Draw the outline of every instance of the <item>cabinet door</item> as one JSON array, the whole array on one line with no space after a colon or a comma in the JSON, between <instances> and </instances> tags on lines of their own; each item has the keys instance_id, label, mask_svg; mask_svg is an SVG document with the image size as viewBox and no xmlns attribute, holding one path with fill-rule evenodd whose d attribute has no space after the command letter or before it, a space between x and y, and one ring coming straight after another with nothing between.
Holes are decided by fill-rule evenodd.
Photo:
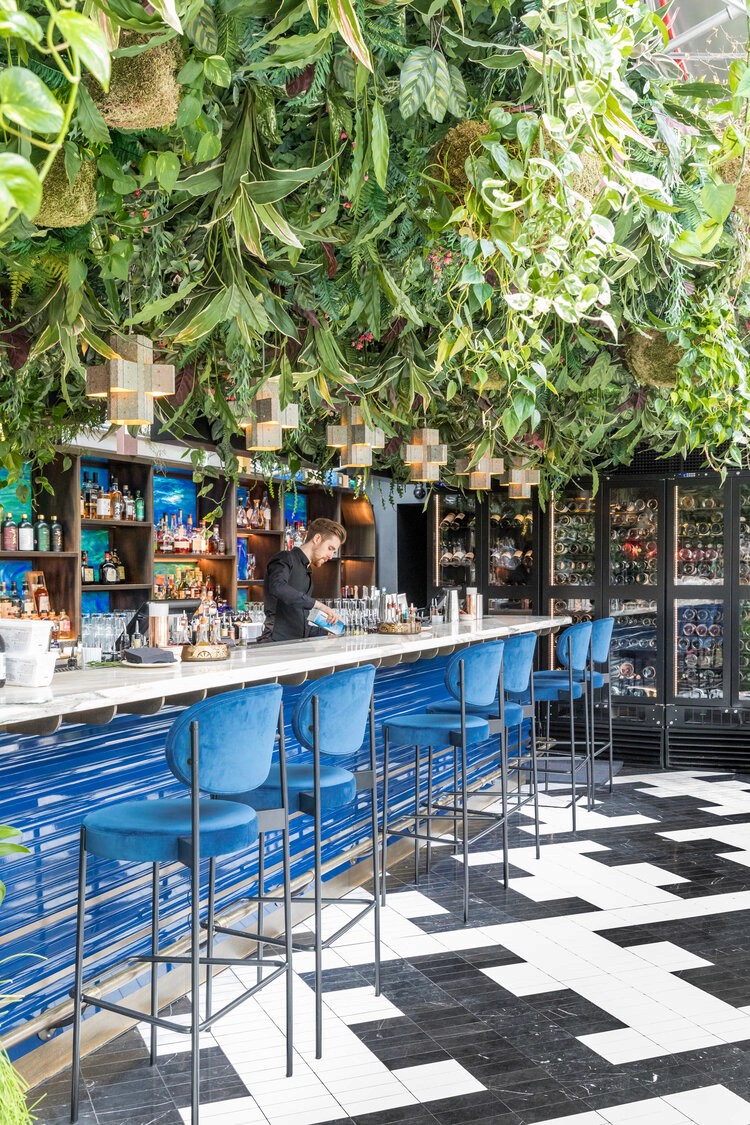
<instances>
[{"instance_id":1,"label":"cabinet door","mask_svg":"<svg viewBox=\"0 0 750 1125\"><path fill-rule=\"evenodd\" d=\"M722 488L713 484L681 484L676 485L674 586L711 585L722 585L725 578L724 542L725 538L725 500Z\"/></svg>"},{"instance_id":2,"label":"cabinet door","mask_svg":"<svg viewBox=\"0 0 750 1125\"><path fill-rule=\"evenodd\" d=\"M661 694L660 662L664 655L659 651L658 608L658 601L645 598L619 598L610 600L610 612L615 621L612 638L610 668L612 696L656 702Z\"/></svg>"},{"instance_id":3,"label":"cabinet door","mask_svg":"<svg viewBox=\"0 0 750 1125\"><path fill-rule=\"evenodd\" d=\"M722 699L724 694L724 599L687 597L674 599L673 633L675 652L674 694L676 699Z\"/></svg>"},{"instance_id":4,"label":"cabinet door","mask_svg":"<svg viewBox=\"0 0 750 1125\"><path fill-rule=\"evenodd\" d=\"M642 486L614 487L609 490L608 563L608 580L610 587L639 586L656 586L658 579L661 507L660 500L661 489L650 484Z\"/></svg>"},{"instance_id":5,"label":"cabinet door","mask_svg":"<svg viewBox=\"0 0 750 1125\"><path fill-rule=\"evenodd\" d=\"M593 586L596 580L596 501L590 491L579 491L574 495L566 496L554 502L551 515L551 540L552 552L551 565L553 586Z\"/></svg>"},{"instance_id":6,"label":"cabinet door","mask_svg":"<svg viewBox=\"0 0 750 1125\"><path fill-rule=\"evenodd\" d=\"M448 493L435 498L434 551L434 586L439 587L457 587L476 586L476 505L473 497L464 497L457 493Z\"/></svg>"}]
</instances>

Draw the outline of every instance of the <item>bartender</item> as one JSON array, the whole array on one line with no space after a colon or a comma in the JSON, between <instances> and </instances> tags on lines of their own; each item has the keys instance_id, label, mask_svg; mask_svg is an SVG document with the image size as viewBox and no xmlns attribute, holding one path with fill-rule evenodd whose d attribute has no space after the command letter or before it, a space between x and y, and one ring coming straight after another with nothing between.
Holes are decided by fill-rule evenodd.
<instances>
[{"instance_id":1,"label":"bartender","mask_svg":"<svg viewBox=\"0 0 750 1125\"><path fill-rule=\"evenodd\" d=\"M316 600L311 594L313 568L322 566L331 559L346 539L346 531L340 523L320 517L309 524L303 546L277 552L268 562L264 586L265 627L258 643L298 640L308 637L324 635L321 630L309 624L307 617L310 610L314 608L322 613L331 624L340 619L336 611Z\"/></svg>"}]
</instances>

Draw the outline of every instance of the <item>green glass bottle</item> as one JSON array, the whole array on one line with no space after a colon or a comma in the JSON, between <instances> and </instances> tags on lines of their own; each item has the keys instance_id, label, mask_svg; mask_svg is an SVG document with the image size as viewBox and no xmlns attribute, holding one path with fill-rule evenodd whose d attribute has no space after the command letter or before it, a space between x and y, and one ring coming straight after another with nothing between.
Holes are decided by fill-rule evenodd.
<instances>
[{"instance_id":1,"label":"green glass bottle","mask_svg":"<svg viewBox=\"0 0 750 1125\"><path fill-rule=\"evenodd\" d=\"M40 513L34 528L35 547L38 552L49 552L51 548L50 545L50 527L43 514Z\"/></svg>"}]
</instances>

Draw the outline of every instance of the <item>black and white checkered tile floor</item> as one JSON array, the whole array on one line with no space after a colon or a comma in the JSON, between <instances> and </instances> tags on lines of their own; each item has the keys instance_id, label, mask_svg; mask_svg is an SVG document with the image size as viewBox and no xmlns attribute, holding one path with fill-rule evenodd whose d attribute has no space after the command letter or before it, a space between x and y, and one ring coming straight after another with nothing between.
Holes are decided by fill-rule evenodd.
<instances>
[{"instance_id":1,"label":"black and white checkered tile floor","mask_svg":"<svg viewBox=\"0 0 750 1125\"><path fill-rule=\"evenodd\" d=\"M383 922L383 996L373 996L372 945L369 927L357 926L326 956L325 1058L314 1060L311 954L296 957L295 1077L283 1077L283 983L274 985L224 1019L203 1042L202 1120L205 1125L387 1125L464 1125L750 1125L750 783L724 773L622 773L592 814L580 812L578 834L569 833L570 814L553 795L545 797L542 859L536 862L526 816L513 827L511 889L502 888L501 856L491 835L472 850L472 915L469 927L461 925L460 860L437 848L431 875L413 886L409 861L395 869ZM185 1038L162 1036L158 1067L148 1067L145 1030L137 1029L86 1059L82 1125L181 1125L189 1119L189 1057ZM36 1090L43 1099L36 1110L41 1125L58 1125L67 1119L67 1074ZM239 988L242 970L217 978L217 1001ZM335 906L327 914L331 925L347 908Z\"/></svg>"}]
</instances>

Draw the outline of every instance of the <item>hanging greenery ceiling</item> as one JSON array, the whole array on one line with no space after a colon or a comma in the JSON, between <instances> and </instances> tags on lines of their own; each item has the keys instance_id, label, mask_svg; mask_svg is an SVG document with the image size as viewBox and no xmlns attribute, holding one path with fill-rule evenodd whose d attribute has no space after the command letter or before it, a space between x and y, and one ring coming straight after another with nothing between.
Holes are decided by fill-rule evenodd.
<instances>
[{"instance_id":1,"label":"hanging greenery ceiling","mask_svg":"<svg viewBox=\"0 0 750 1125\"><path fill-rule=\"evenodd\" d=\"M205 419L231 470L242 417L265 378L279 377L282 404L301 403L299 427L283 432L287 456L336 463L325 429L348 404L357 403L366 425L383 428L386 446L373 459L404 479L402 455L413 425L438 428L449 449L448 480L457 457L502 456L543 469L543 492L596 467L624 464L642 441L664 453L702 448L716 466L741 463L750 431L745 270L750 173L746 152L750 71L745 60L731 64L727 85L690 80L667 55L668 26L643 0L491 0L151 0L87 0L81 9L47 0L0 0L0 32L6 47L0 78L0 238L2 459L12 473L30 455L43 465L56 444L104 419L102 401L85 398L85 367L111 357L109 336L137 332L155 339L157 361L177 366L176 393L156 401L166 427L190 440Z\"/></svg>"}]
</instances>

